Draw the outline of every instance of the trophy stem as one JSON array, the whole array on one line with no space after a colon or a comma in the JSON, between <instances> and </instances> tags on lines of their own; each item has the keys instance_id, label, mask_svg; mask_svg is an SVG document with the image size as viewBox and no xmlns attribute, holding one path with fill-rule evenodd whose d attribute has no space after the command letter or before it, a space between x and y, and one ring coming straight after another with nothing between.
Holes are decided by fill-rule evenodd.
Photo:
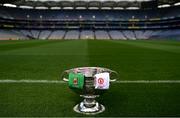
<instances>
[{"instance_id":1,"label":"trophy stem","mask_svg":"<svg viewBox=\"0 0 180 118\"><path fill-rule=\"evenodd\" d=\"M84 100L79 104L78 104L74 107L74 111L79 113L93 115L103 112L105 109L105 107L97 102L95 99L97 96L98 98L98 95L90 96L86 95L82 95L80 96L84 98Z\"/></svg>"}]
</instances>

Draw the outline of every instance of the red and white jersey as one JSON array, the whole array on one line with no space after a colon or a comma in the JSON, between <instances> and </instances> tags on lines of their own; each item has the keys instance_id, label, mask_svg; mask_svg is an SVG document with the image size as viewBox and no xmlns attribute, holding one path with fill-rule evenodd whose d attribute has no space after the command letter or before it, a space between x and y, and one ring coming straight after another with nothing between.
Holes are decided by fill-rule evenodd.
<instances>
[{"instance_id":1,"label":"red and white jersey","mask_svg":"<svg viewBox=\"0 0 180 118\"><path fill-rule=\"evenodd\" d=\"M102 73L100 73L95 75L95 89L109 89L110 79L110 74L106 72Z\"/></svg>"}]
</instances>

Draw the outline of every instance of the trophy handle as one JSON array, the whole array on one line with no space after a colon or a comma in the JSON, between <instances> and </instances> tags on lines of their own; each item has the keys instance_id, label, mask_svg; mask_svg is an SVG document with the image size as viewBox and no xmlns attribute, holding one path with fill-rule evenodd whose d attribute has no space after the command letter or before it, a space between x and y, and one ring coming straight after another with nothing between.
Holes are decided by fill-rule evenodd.
<instances>
[{"instance_id":1,"label":"trophy handle","mask_svg":"<svg viewBox=\"0 0 180 118\"><path fill-rule=\"evenodd\" d=\"M65 75L66 77L69 72L69 70L65 70L64 73L63 71L60 77L61 78L63 78L63 81L68 82L70 80L65 77Z\"/></svg>"},{"instance_id":2,"label":"trophy handle","mask_svg":"<svg viewBox=\"0 0 180 118\"><path fill-rule=\"evenodd\" d=\"M68 82L69 82L69 79L65 78L63 78L63 81Z\"/></svg>"},{"instance_id":3,"label":"trophy handle","mask_svg":"<svg viewBox=\"0 0 180 118\"><path fill-rule=\"evenodd\" d=\"M103 70L100 72L108 72L112 75L115 75L115 78L110 79L110 82L114 82L117 81L118 77L119 79L119 75L116 71L108 69L109 68L100 68ZM74 72L75 70L75 73L78 69L77 67L76 69L75 67L74 69L65 70L64 73L63 71L60 77L63 78L63 81L68 82L69 81L68 76L69 71L70 72ZM92 69L95 68L99 69L99 67L92 67ZM82 70L80 67L79 69L80 69Z\"/></svg>"},{"instance_id":4,"label":"trophy handle","mask_svg":"<svg viewBox=\"0 0 180 118\"><path fill-rule=\"evenodd\" d=\"M117 81L118 77L119 79L119 75L116 71L110 70L110 74L115 74L115 77L117 78L110 79L110 82L114 82Z\"/></svg>"}]
</instances>

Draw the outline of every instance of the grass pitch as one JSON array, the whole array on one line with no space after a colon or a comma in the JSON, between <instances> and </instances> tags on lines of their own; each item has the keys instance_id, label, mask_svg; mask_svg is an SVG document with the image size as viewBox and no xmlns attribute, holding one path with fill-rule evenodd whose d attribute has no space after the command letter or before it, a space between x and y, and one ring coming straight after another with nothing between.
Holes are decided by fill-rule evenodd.
<instances>
[{"instance_id":1,"label":"grass pitch","mask_svg":"<svg viewBox=\"0 0 180 118\"><path fill-rule=\"evenodd\" d=\"M83 66L94 66L107 67L120 73L120 80L180 80L180 42L176 41L99 41L95 40L93 41L89 40L69 41L42 41L38 40L36 41L0 41L0 80L54 80L59 80L62 71L71 68ZM146 84L141 83L137 84L131 83L114 83L108 92L101 96L98 101L106 106L106 111L95 116L180 116L180 83L156 83ZM66 84L57 84L25 83L0 83L0 116L27 116L31 117L36 116L85 116L76 113L71 109L82 100L79 96L74 93L68 88Z\"/></svg>"}]
</instances>

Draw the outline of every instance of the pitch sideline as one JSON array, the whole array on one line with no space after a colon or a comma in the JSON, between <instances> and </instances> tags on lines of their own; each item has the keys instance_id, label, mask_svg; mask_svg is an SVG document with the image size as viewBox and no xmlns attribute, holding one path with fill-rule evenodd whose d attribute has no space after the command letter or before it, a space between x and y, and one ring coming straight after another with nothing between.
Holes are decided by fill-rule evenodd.
<instances>
[{"instance_id":1,"label":"pitch sideline","mask_svg":"<svg viewBox=\"0 0 180 118\"><path fill-rule=\"evenodd\" d=\"M122 80L113 82L114 83L126 84L130 83L135 84L166 84L164 83L171 84L180 84L180 80ZM40 84L46 83L51 84L56 83L54 84L58 83L56 84L60 83L59 84L67 83L61 80L23 80L25 79L21 80L14 80L6 79L4 80L0 80L0 84L3 83L42 83Z\"/></svg>"}]
</instances>

